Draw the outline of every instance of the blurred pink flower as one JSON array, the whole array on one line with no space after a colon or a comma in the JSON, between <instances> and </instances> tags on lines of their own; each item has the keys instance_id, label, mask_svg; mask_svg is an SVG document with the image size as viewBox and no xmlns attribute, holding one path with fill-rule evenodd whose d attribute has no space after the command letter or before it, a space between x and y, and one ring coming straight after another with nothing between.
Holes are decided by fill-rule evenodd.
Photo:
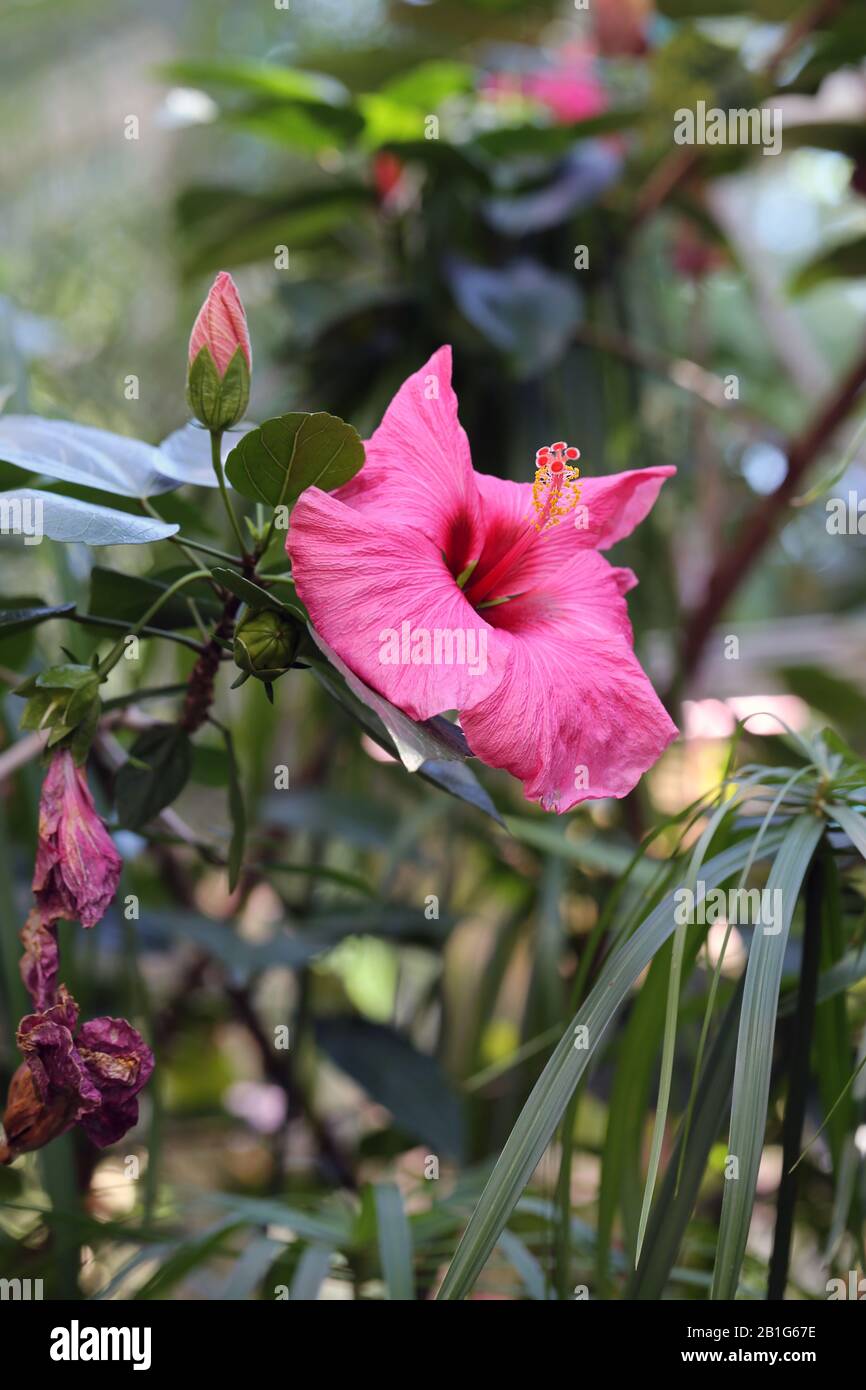
<instances>
[{"instance_id":1,"label":"blurred pink flower","mask_svg":"<svg viewBox=\"0 0 866 1390\"><path fill-rule=\"evenodd\" d=\"M54 754L43 784L39 814L39 833L33 888L42 922L50 925L61 918L80 921L83 927L93 927L102 917L117 891L122 860L96 810L83 769L76 766L72 754L65 748Z\"/></svg>"},{"instance_id":2,"label":"blurred pink flower","mask_svg":"<svg viewBox=\"0 0 866 1390\"><path fill-rule=\"evenodd\" d=\"M238 291L230 274L223 271L217 275L195 321L189 344L189 364L191 367L203 347L208 347L220 376L224 376L237 349L241 349L248 367L251 371L251 349L245 312Z\"/></svg>"},{"instance_id":3,"label":"blurred pink flower","mask_svg":"<svg viewBox=\"0 0 866 1390\"><path fill-rule=\"evenodd\" d=\"M563 811L588 798L625 796L677 733L635 657L624 595L637 581L631 570L611 567L599 552L629 533L647 515L672 467L658 467L583 480L580 513L553 526L533 512L532 486L475 473L451 384L451 351L446 346L402 385L366 449L366 464L355 478L331 495L311 486L293 510L288 542L297 589L322 637L361 679L417 720L456 709L472 752L490 765L506 769L523 782L525 795L548 809ZM429 638L396 657L388 634L400 632ZM484 661L459 660L461 652L484 653ZM440 633L440 660L428 645Z\"/></svg>"},{"instance_id":4,"label":"blurred pink flower","mask_svg":"<svg viewBox=\"0 0 866 1390\"><path fill-rule=\"evenodd\" d=\"M571 46L561 50L553 64L526 72L496 72L486 79L482 88L485 95L495 97L517 94L546 108L560 124L569 124L588 119L604 111L608 105L606 91L594 72L592 55L584 46Z\"/></svg>"}]
</instances>

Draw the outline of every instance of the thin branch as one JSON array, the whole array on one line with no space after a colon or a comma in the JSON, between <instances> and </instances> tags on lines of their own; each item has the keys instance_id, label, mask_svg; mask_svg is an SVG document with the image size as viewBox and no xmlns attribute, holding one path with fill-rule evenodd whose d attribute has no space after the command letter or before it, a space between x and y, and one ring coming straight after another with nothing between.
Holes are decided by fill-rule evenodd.
<instances>
[{"instance_id":1,"label":"thin branch","mask_svg":"<svg viewBox=\"0 0 866 1390\"><path fill-rule=\"evenodd\" d=\"M656 349L637 344L624 336L585 323L575 333L575 340L599 351L609 353L632 363L641 369L664 380L671 386L697 398L704 404L726 414L765 439L778 433L770 423L755 412L728 397L723 379L689 358L671 356Z\"/></svg>"},{"instance_id":2,"label":"thin branch","mask_svg":"<svg viewBox=\"0 0 866 1390\"><path fill-rule=\"evenodd\" d=\"M750 572L785 515L787 507L808 470L854 407L866 383L866 350L851 368L828 401L821 407L802 433L791 442L785 451L788 458L788 470L779 487L759 504L749 521L738 529L739 539L721 557L707 584L704 596L687 623L682 646L679 683L684 683L697 667L710 632L732 596Z\"/></svg>"}]
</instances>

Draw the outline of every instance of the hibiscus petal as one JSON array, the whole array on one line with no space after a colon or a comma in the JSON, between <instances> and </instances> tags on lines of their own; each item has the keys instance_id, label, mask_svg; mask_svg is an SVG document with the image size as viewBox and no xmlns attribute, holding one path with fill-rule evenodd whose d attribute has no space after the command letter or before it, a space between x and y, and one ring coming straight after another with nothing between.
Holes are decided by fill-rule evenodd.
<instances>
[{"instance_id":1,"label":"hibiscus petal","mask_svg":"<svg viewBox=\"0 0 866 1390\"><path fill-rule=\"evenodd\" d=\"M101 1148L118 1141L137 1123L139 1111L137 1094L148 1081L154 1069L153 1054L138 1032L124 1019L101 1017L88 1022L81 1028L77 1041L78 1049L88 1075L101 1095L100 1107L82 1118L81 1123L92 1142Z\"/></svg>"},{"instance_id":2,"label":"hibiscus petal","mask_svg":"<svg viewBox=\"0 0 866 1390\"><path fill-rule=\"evenodd\" d=\"M451 572L456 578L481 551L480 505L467 437L458 419L458 401L451 385L452 365L451 348L440 348L421 369L407 379L393 398L380 425L365 446L365 464L359 473L334 494L354 508L384 510L394 522L424 533L445 555Z\"/></svg>"},{"instance_id":3,"label":"hibiscus petal","mask_svg":"<svg viewBox=\"0 0 866 1390\"><path fill-rule=\"evenodd\" d=\"M69 1124L100 1105L100 1093L88 1075L74 1042L72 1033L77 1017L77 1006L62 986L59 991L59 1002L43 1012L25 1017L19 1025L17 1041L32 1074L38 1093L47 1106L56 1097L65 1097Z\"/></svg>"},{"instance_id":4,"label":"hibiscus petal","mask_svg":"<svg viewBox=\"0 0 866 1390\"><path fill-rule=\"evenodd\" d=\"M415 719L425 719L449 709L470 707L494 691L505 669L506 643L469 604L445 564L435 541L415 529L352 509L334 496L311 487L304 492L293 510L287 544L297 589L318 632L360 678Z\"/></svg>"},{"instance_id":5,"label":"hibiscus petal","mask_svg":"<svg viewBox=\"0 0 866 1390\"><path fill-rule=\"evenodd\" d=\"M123 1018L101 1017L85 1023L78 1034L77 1046L91 1079L98 1087L104 1098L117 1099L134 1095L147 1083L154 1069L153 1053L136 1030Z\"/></svg>"},{"instance_id":6,"label":"hibiscus petal","mask_svg":"<svg viewBox=\"0 0 866 1390\"><path fill-rule=\"evenodd\" d=\"M614 570L599 554L585 549L560 569L547 586L488 610L488 615L510 646L511 657L507 673L493 695L460 716L472 752L491 765L504 768L523 782L526 796L562 813L585 799L625 796L678 732L633 654L623 593L631 584L631 572Z\"/></svg>"},{"instance_id":7,"label":"hibiscus petal","mask_svg":"<svg viewBox=\"0 0 866 1390\"><path fill-rule=\"evenodd\" d=\"M113 842L96 810L83 769L77 768L69 751L62 749L54 754L44 781L40 800L39 831L33 889L43 922L53 922L60 918L79 920L84 927L91 927L100 921L116 893L122 862Z\"/></svg>"},{"instance_id":8,"label":"hibiscus petal","mask_svg":"<svg viewBox=\"0 0 866 1390\"><path fill-rule=\"evenodd\" d=\"M513 562L487 597L520 594L544 582L579 552L588 549L606 549L630 533L649 513L666 478L675 474L675 467L661 466L600 477L582 477L580 502L559 523L536 535L527 549L519 549ZM532 484L511 482L491 475L475 475L482 500L482 517L485 539L483 552L469 586L479 584L485 574L518 542L534 518Z\"/></svg>"},{"instance_id":9,"label":"hibiscus petal","mask_svg":"<svg viewBox=\"0 0 866 1390\"><path fill-rule=\"evenodd\" d=\"M51 1006L55 1000L59 968L59 951L55 924L43 922L40 910L35 908L29 914L24 926L19 934L24 950L20 965L22 980L31 997L35 1011L42 1011Z\"/></svg>"}]
</instances>

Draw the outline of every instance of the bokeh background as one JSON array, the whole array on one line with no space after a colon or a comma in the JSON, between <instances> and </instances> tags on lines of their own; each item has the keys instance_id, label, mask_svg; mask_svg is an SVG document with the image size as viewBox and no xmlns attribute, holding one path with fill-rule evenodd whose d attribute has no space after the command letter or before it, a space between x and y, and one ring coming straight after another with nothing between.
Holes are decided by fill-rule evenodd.
<instances>
[{"instance_id":1,"label":"bokeh background","mask_svg":"<svg viewBox=\"0 0 866 1390\"><path fill-rule=\"evenodd\" d=\"M616 553L641 579L630 600L638 651L683 733L626 803L596 802L560 819L537 812L505 775L477 770L509 830L406 775L298 671L279 682L274 709L249 686L218 704L234 725L251 823L254 865L234 895L200 848L117 830L140 920L113 910L95 933L63 936L73 990L86 1014L127 1012L153 1038L158 1064L137 1131L103 1157L67 1138L0 1175L0 1273L44 1277L50 1295L182 1298L382 1297L380 1225L398 1188L411 1215L415 1293L434 1290L485 1177L553 1043L562 1033L587 940L641 835L719 780L735 720L750 715L748 752L774 760L780 719L797 731L830 723L864 753L866 540L828 528L828 500L866 488L858 428L866 359L866 24L858 2L803 5L782 0L589 0L588 6L503 0L291 0L291 6L218 0L8 0L0 17L0 389L7 409L65 417L157 442L184 423L185 343L213 272L231 270L248 309L254 352L252 420L292 410L330 410L369 434L400 381L444 341L454 345L456 386L477 469L530 481L537 447L560 437L580 446L586 474L671 463L679 469L649 520ZM640 1162L652 1117L652 1069L637 1083L626 1159L616 1169L609 1117L620 1032L594 1072L575 1115L570 1276L614 1297L641 1190ZM22 1007L15 933L27 909L40 768L2 765L2 1082L18 1064L13 1032ZM2 593L89 604L94 570L148 575L169 563L148 546L109 552L1 543ZM549 1154L478 1287L487 1296L542 1296L556 1263L550 1215L559 1164ZM701 100L721 108L769 106L783 110L783 151L674 144L675 111ZM206 847L227 839L225 748L205 735L176 813ZM722 1187L720 1143L669 1290L673 1297L704 1295ZM816 1253L831 1217L826 1174L817 1160L805 1183L802 1239L792 1280L805 1295L824 1289ZM26 672L68 640L86 657L96 637L53 625L0 642L2 667ZM769 1133L747 1267L757 1279L768 1249L780 1151ZM185 488L162 508L220 544L218 510ZM149 652L135 678L151 686L185 677L188 652ZM14 744L21 702L3 697L4 748ZM688 1091L690 1031L685 1028L679 1081ZM274 766L290 769L290 790L274 791ZM21 472L0 463L2 486L17 486Z\"/></svg>"}]
</instances>

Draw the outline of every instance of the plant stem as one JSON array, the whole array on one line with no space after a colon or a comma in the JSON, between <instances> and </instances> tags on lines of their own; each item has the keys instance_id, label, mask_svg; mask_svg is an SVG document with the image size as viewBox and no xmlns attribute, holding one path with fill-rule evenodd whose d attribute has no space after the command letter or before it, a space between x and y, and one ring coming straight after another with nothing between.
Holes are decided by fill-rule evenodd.
<instances>
[{"instance_id":1,"label":"plant stem","mask_svg":"<svg viewBox=\"0 0 866 1390\"><path fill-rule=\"evenodd\" d=\"M238 521L229 497L221 457L221 445L222 431L211 431L211 455L214 472L217 479L223 503L239 544L241 553L245 558L248 554Z\"/></svg>"},{"instance_id":2,"label":"plant stem","mask_svg":"<svg viewBox=\"0 0 866 1390\"><path fill-rule=\"evenodd\" d=\"M822 903L825 871L820 848L812 862L805 885L805 916L799 989L790 1055L788 1092L783 1125L783 1164L778 1196L774 1242L769 1272L767 1295L769 1301L783 1300L787 1283L799 1173L795 1170L800 1153L809 1082L811 1045L820 961Z\"/></svg>"},{"instance_id":3,"label":"plant stem","mask_svg":"<svg viewBox=\"0 0 866 1390\"><path fill-rule=\"evenodd\" d=\"M210 570L196 570L182 576L164 591L146 611L142 618L137 621L111 650L98 667L101 678L106 677L121 658L125 649L126 638L131 635L139 635L163 605L186 585L195 580L210 577Z\"/></svg>"},{"instance_id":4,"label":"plant stem","mask_svg":"<svg viewBox=\"0 0 866 1390\"><path fill-rule=\"evenodd\" d=\"M127 636L131 630L128 624L122 620L105 618L96 615L71 613L66 615L67 620L86 626L122 629ZM139 635L164 638L185 646L197 652L201 652L204 648L204 644L182 634L148 626L140 629Z\"/></svg>"},{"instance_id":5,"label":"plant stem","mask_svg":"<svg viewBox=\"0 0 866 1390\"><path fill-rule=\"evenodd\" d=\"M193 569L199 568L194 556L191 555L187 547L187 543L176 535L168 538L170 542L179 548ZM161 521L165 520L157 510L147 498L140 499L143 509L151 516ZM211 581L212 587L217 588L215 582Z\"/></svg>"},{"instance_id":6,"label":"plant stem","mask_svg":"<svg viewBox=\"0 0 866 1390\"><path fill-rule=\"evenodd\" d=\"M193 540L186 537L175 536L168 539L188 549L196 550L220 560L224 563L240 568L242 563L238 557L199 541Z\"/></svg>"}]
</instances>

